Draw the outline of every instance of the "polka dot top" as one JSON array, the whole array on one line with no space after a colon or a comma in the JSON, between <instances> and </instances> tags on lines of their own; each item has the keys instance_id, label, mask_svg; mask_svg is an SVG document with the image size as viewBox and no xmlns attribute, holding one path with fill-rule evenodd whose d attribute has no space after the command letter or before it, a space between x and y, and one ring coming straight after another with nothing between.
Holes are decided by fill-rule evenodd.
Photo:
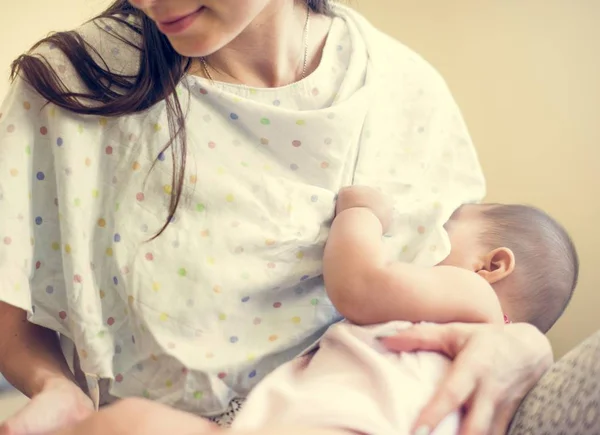
<instances>
[{"instance_id":1,"label":"polka dot top","mask_svg":"<svg viewBox=\"0 0 600 435\"><path fill-rule=\"evenodd\" d=\"M433 265L445 257L450 249L442 224L461 203L481 200L485 188L476 155L459 113L443 81L428 64L405 47L377 31L357 13L339 5L325 46L322 62L314 73L297 83L276 89L257 89L209 81L195 76L184 77L177 90L187 113L188 152L183 198L174 219L160 238L150 239L165 221L171 190L171 152L160 153L169 139L164 101L144 112L115 118L76 115L46 102L21 80L15 82L0 109L0 300L28 311L30 321L57 331L73 345L92 392L101 378L109 386L95 401L139 395L205 416L220 414L233 398L245 396L261 378L315 341L340 316L327 298L321 275L321 259L339 188L355 183L380 188L396 200L395 223L385 242L393 259ZM134 74L139 55L112 35L115 31L136 38L125 29L113 29L114 23L102 20L81 27L78 32L104 56L111 70ZM75 69L55 47L39 48L73 92L82 88Z\"/></svg>"}]
</instances>

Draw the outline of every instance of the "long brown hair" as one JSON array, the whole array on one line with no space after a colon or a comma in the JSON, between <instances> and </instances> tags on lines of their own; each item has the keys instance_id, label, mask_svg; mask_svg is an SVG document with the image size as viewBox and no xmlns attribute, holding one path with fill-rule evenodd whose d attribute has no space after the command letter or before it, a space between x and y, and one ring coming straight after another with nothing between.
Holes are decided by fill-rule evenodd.
<instances>
[{"instance_id":1,"label":"long brown hair","mask_svg":"<svg viewBox=\"0 0 600 435\"><path fill-rule=\"evenodd\" d=\"M134 42L126 39L111 28L97 24L104 31L139 51L140 55L139 69L136 75L124 75L109 71L106 63L99 53L75 31L58 32L47 37L35 44L29 52L18 57L12 64L11 81L20 76L36 91L49 102L67 110L80 114L113 117L131 114L143 111L165 99L170 139L164 147L163 152L170 148L172 157L172 188L166 221L154 237L159 236L171 222L180 202L184 183L187 150L185 128L185 114L175 89L177 85L190 68L192 60L177 53L152 20L125 0L117 0L93 20L104 19L112 20L139 35L139 40ZM68 89L51 64L42 57L32 53L42 44L50 44L63 52L76 70L87 91L79 93ZM331 14L331 0L304 0L315 13Z\"/></svg>"}]
</instances>

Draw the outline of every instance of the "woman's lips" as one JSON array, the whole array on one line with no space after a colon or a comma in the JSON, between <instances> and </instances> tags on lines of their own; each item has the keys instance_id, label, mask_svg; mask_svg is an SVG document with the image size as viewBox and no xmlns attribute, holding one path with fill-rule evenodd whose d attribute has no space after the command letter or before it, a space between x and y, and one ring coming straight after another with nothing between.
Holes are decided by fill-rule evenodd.
<instances>
[{"instance_id":1,"label":"woman's lips","mask_svg":"<svg viewBox=\"0 0 600 435\"><path fill-rule=\"evenodd\" d=\"M193 22L204 9L204 5L196 11L192 13L178 18L165 20L161 22L157 22L157 25L160 31L165 34L175 34L180 33L186 30Z\"/></svg>"}]
</instances>

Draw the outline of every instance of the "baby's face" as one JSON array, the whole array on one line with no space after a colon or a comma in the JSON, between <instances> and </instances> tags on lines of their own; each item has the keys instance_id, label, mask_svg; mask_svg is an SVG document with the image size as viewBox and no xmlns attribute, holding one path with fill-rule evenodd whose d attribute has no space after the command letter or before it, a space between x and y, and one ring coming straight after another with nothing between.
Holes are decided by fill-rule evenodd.
<instances>
[{"instance_id":1,"label":"baby's face","mask_svg":"<svg viewBox=\"0 0 600 435\"><path fill-rule=\"evenodd\" d=\"M482 232L483 228L483 219L481 213L483 205L465 205L456 211L445 227L449 235L451 246L451 251L447 258L438 264L453 266L475 271L478 263L480 263L481 256L485 254L485 249L482 245L479 236Z\"/></svg>"}]
</instances>

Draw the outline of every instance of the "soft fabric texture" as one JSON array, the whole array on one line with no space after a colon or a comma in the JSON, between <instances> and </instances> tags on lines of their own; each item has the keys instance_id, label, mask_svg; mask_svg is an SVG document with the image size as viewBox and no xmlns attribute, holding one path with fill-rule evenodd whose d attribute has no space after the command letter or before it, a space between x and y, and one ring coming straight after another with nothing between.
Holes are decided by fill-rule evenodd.
<instances>
[{"instance_id":1,"label":"soft fabric texture","mask_svg":"<svg viewBox=\"0 0 600 435\"><path fill-rule=\"evenodd\" d=\"M316 351L285 364L266 377L250 394L243 408L232 425L233 429L257 431L265 427L296 427L300 426L344 429L352 432L376 435L409 434L421 410L435 392L438 385L449 366L449 360L440 354L429 352L394 353L387 350L375 338L413 325L408 322L393 322L365 327L357 326L345 322L333 326L326 332ZM455 412L446 418L433 432L437 435L453 435L458 433L459 413Z\"/></svg>"},{"instance_id":2,"label":"soft fabric texture","mask_svg":"<svg viewBox=\"0 0 600 435\"><path fill-rule=\"evenodd\" d=\"M177 87L187 113L188 150L184 198L172 223L158 239L149 240L165 221L171 184L171 152L160 153L169 140L164 101L139 114L110 119L72 114L45 102L19 78L0 109L0 300L28 311L31 322L56 330L73 346L97 405L117 397L142 396L206 416L221 415L233 399L243 397L272 370L297 355L340 318L324 291L321 273L322 253L339 188L354 183L377 187L393 197L397 208L393 228L386 240L393 259L433 266L449 253L449 242L442 225L460 204L482 200L485 181L460 114L443 80L427 63L404 46L379 32L352 10L338 6L321 65L313 74L296 84L276 89L258 89L215 83L189 75ZM135 73L139 55L111 33L132 34L110 21L95 21L79 30L115 72ZM39 55L45 55L72 90L81 89L76 73L56 47L41 47Z\"/></svg>"}]
</instances>

